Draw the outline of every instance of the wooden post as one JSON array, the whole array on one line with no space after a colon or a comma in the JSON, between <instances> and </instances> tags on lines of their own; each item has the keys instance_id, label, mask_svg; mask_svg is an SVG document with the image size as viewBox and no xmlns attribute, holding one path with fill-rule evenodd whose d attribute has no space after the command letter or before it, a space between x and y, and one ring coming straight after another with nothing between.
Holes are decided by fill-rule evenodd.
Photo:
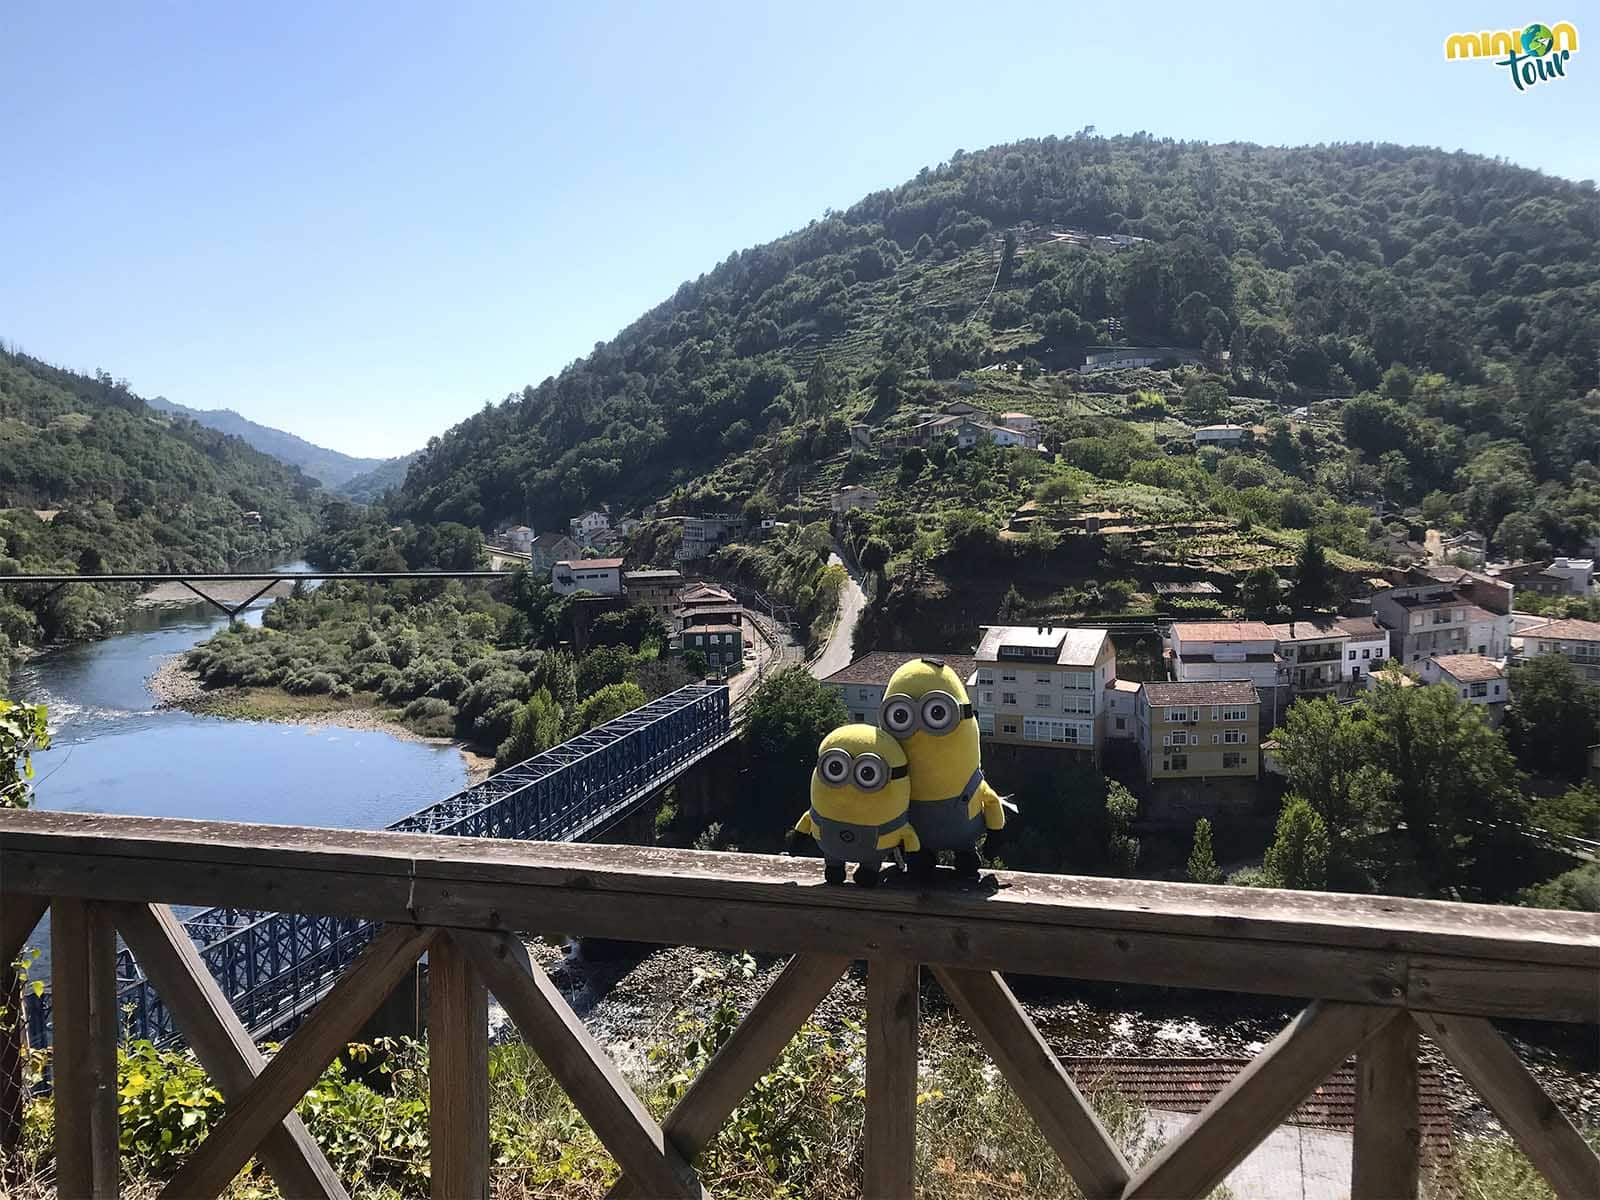
<instances>
[{"instance_id":1,"label":"wooden post","mask_svg":"<svg viewBox=\"0 0 1600 1200\"><path fill-rule=\"evenodd\" d=\"M440 936L430 950L428 962L429 994L428 1042L429 1053L431 1189L433 1200L465 1200L489 1196L488 1034L487 990L458 948L447 936Z\"/></svg>"},{"instance_id":2,"label":"wooden post","mask_svg":"<svg viewBox=\"0 0 1600 1200\"><path fill-rule=\"evenodd\" d=\"M918 992L919 965L902 959L873 959L868 964L866 1050L866 1101L863 1200L907 1200L914 1195L918 1036L919 1031Z\"/></svg>"},{"instance_id":3,"label":"wooden post","mask_svg":"<svg viewBox=\"0 0 1600 1200\"><path fill-rule=\"evenodd\" d=\"M55 899L51 911L52 988L54 1043L52 1062L55 1108L55 1154L58 1196L102 1200L117 1196L119 1166L115 941L112 924L99 904L75 899Z\"/></svg>"},{"instance_id":4,"label":"wooden post","mask_svg":"<svg viewBox=\"0 0 1600 1200\"><path fill-rule=\"evenodd\" d=\"M1414 1200L1419 1185L1421 1134L1418 1104L1417 1026L1404 1014L1393 1019L1358 1052L1351 1200Z\"/></svg>"},{"instance_id":5,"label":"wooden post","mask_svg":"<svg viewBox=\"0 0 1600 1200\"><path fill-rule=\"evenodd\" d=\"M27 1098L23 1080L23 1051L26 1016L24 995L13 965L48 904L43 898L23 895L0 894L0 1010L0 1113L0 1173L0 1185L9 1182L8 1174L14 1172L17 1165L15 1157L21 1141L22 1125Z\"/></svg>"}]
</instances>

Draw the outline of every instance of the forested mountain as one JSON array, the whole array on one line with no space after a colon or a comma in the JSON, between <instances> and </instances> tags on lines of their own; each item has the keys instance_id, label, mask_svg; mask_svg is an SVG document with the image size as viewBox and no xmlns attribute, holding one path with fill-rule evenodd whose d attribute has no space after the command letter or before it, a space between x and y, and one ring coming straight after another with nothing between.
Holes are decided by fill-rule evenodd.
<instances>
[{"instance_id":1,"label":"forested mountain","mask_svg":"<svg viewBox=\"0 0 1600 1200\"><path fill-rule=\"evenodd\" d=\"M257 423L229 409L196 409L172 402L162 396L145 401L151 408L187 417L208 428L237 437L259 450L298 469L331 489L392 460L354 457L316 445L291 433Z\"/></svg>"},{"instance_id":2,"label":"forested mountain","mask_svg":"<svg viewBox=\"0 0 1600 1200\"><path fill-rule=\"evenodd\" d=\"M154 409L104 372L92 377L50 366L22 354L0 350L0 573L192 569L221 570L244 559L290 550L302 545L316 523L317 490L314 481L236 438ZM0 593L0 659L6 642L25 643L43 638L92 636L114 617L118 598L78 586L57 591L36 614L11 591Z\"/></svg>"},{"instance_id":3,"label":"forested mountain","mask_svg":"<svg viewBox=\"0 0 1600 1200\"><path fill-rule=\"evenodd\" d=\"M1395 501L1413 504L1435 491L1469 523L1495 525L1547 482L1566 480L1600 448L1600 404L1584 395L1595 387L1600 299L1600 214L1594 188L1463 153L1372 144L1287 149L1077 135L966 153L766 245L735 254L557 376L506 397L430 443L408 475L400 507L410 517L485 525L511 517L545 527L599 500L627 503L655 497L743 454L748 469L723 471L714 500L776 505L804 484L809 466L846 448L845 418L883 423L903 401L945 398L937 382L1006 360L1034 360L1056 370L1081 363L1084 348L1113 341L1183 346L1204 355L1228 397L1294 401L1375 392L1391 366L1408 368L1383 395L1372 395L1346 438L1335 435L1320 462L1293 462L1292 445L1267 466L1309 479L1327 467L1329 503L1393 485ZM1111 253L1049 239L1052 229L1140 238ZM1051 431L1067 442L1091 433L1068 420ZM1489 497L1491 477L1510 469L1509 494ZM1382 481L1378 459L1395 454Z\"/></svg>"},{"instance_id":4,"label":"forested mountain","mask_svg":"<svg viewBox=\"0 0 1600 1200\"><path fill-rule=\"evenodd\" d=\"M335 489L338 493L358 502L367 503L377 500L388 492L398 490L404 483L408 470L420 452L411 453L382 461L377 465L340 483Z\"/></svg>"}]
</instances>

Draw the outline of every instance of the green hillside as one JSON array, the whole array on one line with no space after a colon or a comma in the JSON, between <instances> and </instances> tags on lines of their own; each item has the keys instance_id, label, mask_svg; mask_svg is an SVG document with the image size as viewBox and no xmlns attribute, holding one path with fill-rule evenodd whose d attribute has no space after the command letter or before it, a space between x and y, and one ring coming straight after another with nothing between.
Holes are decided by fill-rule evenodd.
<instances>
[{"instance_id":1,"label":"green hillside","mask_svg":"<svg viewBox=\"0 0 1600 1200\"><path fill-rule=\"evenodd\" d=\"M370 503L383 497L387 492L399 490L404 483L408 471L419 452L412 453L385 460L370 468L339 483L335 490L340 494L360 503Z\"/></svg>"},{"instance_id":2,"label":"green hillside","mask_svg":"<svg viewBox=\"0 0 1600 1200\"><path fill-rule=\"evenodd\" d=\"M1595 401L1600 242L1594 189L1474 156L1376 144L1284 149L1083 136L1031 141L963 155L769 244L735 254L556 377L507 397L431 442L409 475L400 505L410 517L484 525L515 518L546 527L600 500L627 506L681 489L685 506L753 502L775 512L797 494L809 503L849 472L899 478L891 464L846 458L848 421L893 427L915 407L954 398L958 378L1046 419L1046 436L1096 481L1164 491L1176 504L1251 510L1261 525L1301 529L1327 523L1332 539L1355 551L1371 531L1340 507L1383 495L1413 507L1430 495L1464 523L1493 526L1593 460L1600 432ZM1407 368L1350 420L1275 431L1250 468L1231 480L1192 458L1168 466L1151 458L1165 418L1273 417L1278 405L1377 391L1392 366ZM1184 347L1206 357L1223 400L1200 393L1187 411L1177 403L1194 378L1169 372L1147 379L1163 406L1124 404L1131 391L1116 377L1050 377L1112 341ZM1049 238L1068 228L1145 239L1118 250L1086 248ZM1541 538L1570 540L1573 523L1565 509L1535 516ZM1026 363L1029 380L981 368ZM1509 486L1487 486L1510 465Z\"/></svg>"},{"instance_id":3,"label":"green hillside","mask_svg":"<svg viewBox=\"0 0 1600 1200\"><path fill-rule=\"evenodd\" d=\"M0 351L0 573L194 569L219 570L243 560L287 551L301 546L315 524L315 482L237 439L152 408L109 375L86 376L44 364L23 354ZM60 590L35 614L11 590L0 594L0 659L7 644L96 635L113 620L122 598L82 587Z\"/></svg>"},{"instance_id":4,"label":"green hillside","mask_svg":"<svg viewBox=\"0 0 1600 1200\"><path fill-rule=\"evenodd\" d=\"M237 437L259 450L291 466L299 468L304 474L331 488L385 465L388 459L355 457L314 444L294 434L255 422L230 409L195 409L158 397L145 401L153 409L186 417L208 428Z\"/></svg>"}]
</instances>

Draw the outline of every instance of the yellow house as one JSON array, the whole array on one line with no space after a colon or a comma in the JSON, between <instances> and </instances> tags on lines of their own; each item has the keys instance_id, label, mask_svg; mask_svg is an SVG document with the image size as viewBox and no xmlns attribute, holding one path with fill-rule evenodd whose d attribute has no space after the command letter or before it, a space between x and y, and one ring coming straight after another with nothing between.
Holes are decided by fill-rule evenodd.
<instances>
[{"instance_id":1,"label":"yellow house","mask_svg":"<svg viewBox=\"0 0 1600 1200\"><path fill-rule=\"evenodd\" d=\"M1260 769L1260 698L1251 682L1235 681L1147 682L1141 685L1137 700L1137 734L1147 779L1151 781L1216 777L1257 777Z\"/></svg>"}]
</instances>

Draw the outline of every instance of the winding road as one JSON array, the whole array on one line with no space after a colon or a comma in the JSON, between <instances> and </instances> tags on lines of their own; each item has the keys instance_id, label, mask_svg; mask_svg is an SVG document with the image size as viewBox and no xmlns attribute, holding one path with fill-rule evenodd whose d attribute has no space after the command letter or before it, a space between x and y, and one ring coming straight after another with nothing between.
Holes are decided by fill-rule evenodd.
<instances>
[{"instance_id":1,"label":"winding road","mask_svg":"<svg viewBox=\"0 0 1600 1200\"><path fill-rule=\"evenodd\" d=\"M848 578L841 592L839 612L834 630L822 651L811 665L811 672L815 678L824 678L848 665L854 658L853 644L856 627L867 604L867 598L856 573L850 562L840 554L837 545L829 557L829 565L837 564L844 567Z\"/></svg>"}]
</instances>

